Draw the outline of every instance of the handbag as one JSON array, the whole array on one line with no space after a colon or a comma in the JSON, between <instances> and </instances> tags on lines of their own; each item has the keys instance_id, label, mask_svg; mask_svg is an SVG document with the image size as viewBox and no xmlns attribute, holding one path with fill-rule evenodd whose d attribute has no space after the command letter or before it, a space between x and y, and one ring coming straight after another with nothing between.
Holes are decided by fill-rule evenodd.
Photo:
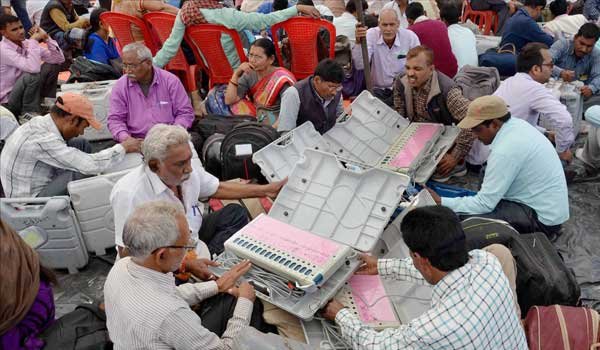
<instances>
[{"instance_id":1,"label":"handbag","mask_svg":"<svg viewBox=\"0 0 600 350\"><path fill-rule=\"evenodd\" d=\"M499 74L503 77L512 76L516 74L516 46L512 43L508 43L498 48L493 48L488 50L479 56L479 65L486 67L494 67L498 69Z\"/></svg>"}]
</instances>

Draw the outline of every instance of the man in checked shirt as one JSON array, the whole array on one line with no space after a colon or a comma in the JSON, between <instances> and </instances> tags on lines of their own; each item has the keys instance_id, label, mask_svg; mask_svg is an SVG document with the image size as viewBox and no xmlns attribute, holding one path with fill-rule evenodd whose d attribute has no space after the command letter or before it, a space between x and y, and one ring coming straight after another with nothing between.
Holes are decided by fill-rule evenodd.
<instances>
[{"instance_id":1,"label":"man in checked shirt","mask_svg":"<svg viewBox=\"0 0 600 350\"><path fill-rule=\"evenodd\" d=\"M515 301L508 281L497 258L484 250L467 251L464 232L456 215L448 208L440 206L429 206L415 209L404 218L401 227L403 238L410 250L410 259L379 259L366 255L361 256L364 263L356 274L367 274L433 285L431 308L407 324L377 332L365 325L352 313L335 299L327 305L323 317L338 323L342 336L355 349L368 350L419 349L527 349L526 338L515 308Z\"/></svg>"}]
</instances>

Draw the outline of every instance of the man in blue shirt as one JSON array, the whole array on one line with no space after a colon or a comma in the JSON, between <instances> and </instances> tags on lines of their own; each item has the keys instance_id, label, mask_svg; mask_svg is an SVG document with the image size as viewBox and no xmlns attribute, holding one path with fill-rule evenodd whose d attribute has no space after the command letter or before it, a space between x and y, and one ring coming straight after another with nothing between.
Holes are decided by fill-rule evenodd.
<instances>
[{"instance_id":1,"label":"man in blue shirt","mask_svg":"<svg viewBox=\"0 0 600 350\"><path fill-rule=\"evenodd\" d=\"M540 16L542 11L546 5L546 0L524 0L524 6L515 13L506 23L504 29L500 46L511 43L515 45L517 53L529 42L540 42L546 44L549 48L554 40L552 36L542 30L540 26L536 23L536 19Z\"/></svg>"},{"instance_id":2,"label":"man in blue shirt","mask_svg":"<svg viewBox=\"0 0 600 350\"><path fill-rule=\"evenodd\" d=\"M452 208L462 218L473 216L492 218L506 221L521 233L543 232L551 238L559 232L562 224L569 219L568 193L563 168L556 152L549 140L533 126L520 118L512 118L505 102L499 96L483 96L473 101L469 107L467 116L457 125L462 128L471 129L481 142L490 146L491 150L486 171L480 191L474 196L454 198L440 197L430 189L436 203Z\"/></svg>"},{"instance_id":3,"label":"man in blue shirt","mask_svg":"<svg viewBox=\"0 0 600 350\"><path fill-rule=\"evenodd\" d=\"M561 78L566 81L580 80L585 84L581 89L581 93L584 98L584 110L592 106L600 104L600 49L595 47L600 35L600 28L596 25L592 23L586 23L580 27L580 29L572 40L560 40L554 43L550 49L554 64L553 72L553 76Z\"/></svg>"}]
</instances>

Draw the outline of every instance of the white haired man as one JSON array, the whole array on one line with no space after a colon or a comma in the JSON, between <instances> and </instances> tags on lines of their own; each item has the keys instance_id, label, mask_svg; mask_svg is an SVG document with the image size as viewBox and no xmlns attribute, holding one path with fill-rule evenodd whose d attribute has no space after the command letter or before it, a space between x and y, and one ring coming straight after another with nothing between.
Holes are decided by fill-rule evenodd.
<instances>
[{"instance_id":1,"label":"white haired man","mask_svg":"<svg viewBox=\"0 0 600 350\"><path fill-rule=\"evenodd\" d=\"M151 128L158 123L182 126L186 129L190 128L194 119L194 112L189 98L179 78L171 73L152 65L152 55L149 49L141 43L130 43L123 48L122 57L124 74L116 83L111 93L108 117L108 128L116 141L121 142L129 138L143 139Z\"/></svg>"},{"instance_id":2,"label":"white haired man","mask_svg":"<svg viewBox=\"0 0 600 350\"><path fill-rule=\"evenodd\" d=\"M119 180L115 185L111 193L110 200L114 211L116 243L121 258L125 255L123 238L122 234L124 222L135 207L145 202L160 199L183 204L192 235L206 243L211 254L223 252L223 242L248 223L247 211L238 205L229 205L219 211L203 216L198 203L198 199L212 197L223 199L236 199L254 197L275 197L285 182L276 182L266 185L245 184L229 182L222 182L204 170L198 159L192 159L192 151L189 134L180 126L157 124L148 133L142 145L144 163Z\"/></svg>"},{"instance_id":3,"label":"white haired man","mask_svg":"<svg viewBox=\"0 0 600 350\"><path fill-rule=\"evenodd\" d=\"M250 261L241 262L215 281L196 283L188 283L176 286L173 273L180 265L187 251L195 248L195 242L191 236L185 214L180 204L167 201L150 201L135 209L124 225L123 239L131 256L118 260L109 273L104 288L104 292L108 331L116 349L230 349L234 339L243 328L254 323L254 318L260 315L260 303L256 303L257 308L253 311L255 296L254 288L247 281L235 287L237 280L251 268ZM200 304L198 314L191 310L190 305ZM222 307L229 302L232 306L227 310ZM232 295L238 296L237 301Z\"/></svg>"},{"instance_id":4,"label":"white haired man","mask_svg":"<svg viewBox=\"0 0 600 350\"><path fill-rule=\"evenodd\" d=\"M395 10L391 9L385 9L380 12L378 27L368 29L363 26L357 26L355 35L357 44L352 51L352 57L357 69L362 70L364 67L361 49L359 43L363 40L367 40L369 60L371 64L371 77L375 95L390 106L393 106L393 100L392 89L394 80L396 76L404 74L407 52L412 48L420 45L419 39L415 33L406 29L400 27L400 21Z\"/></svg>"}]
</instances>

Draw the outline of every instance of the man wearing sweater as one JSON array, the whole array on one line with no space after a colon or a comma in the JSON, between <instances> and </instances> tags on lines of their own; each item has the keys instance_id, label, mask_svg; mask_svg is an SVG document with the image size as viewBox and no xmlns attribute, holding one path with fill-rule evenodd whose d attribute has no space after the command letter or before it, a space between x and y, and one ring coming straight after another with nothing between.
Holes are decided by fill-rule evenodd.
<instances>
[{"instance_id":1,"label":"man wearing sweater","mask_svg":"<svg viewBox=\"0 0 600 350\"><path fill-rule=\"evenodd\" d=\"M419 39L421 45L427 46L433 50L434 54L434 64L435 68L451 78L455 76L458 70L458 66L456 58L453 53L448 34L448 30L445 24L438 20L430 20L426 15L423 6L419 3L415 2L410 4L407 9L407 17L410 24L408 29L414 32Z\"/></svg>"},{"instance_id":2,"label":"man wearing sweater","mask_svg":"<svg viewBox=\"0 0 600 350\"><path fill-rule=\"evenodd\" d=\"M542 11L546 5L546 0L524 0L524 7L518 10L507 22L504 29L500 46L501 47L507 44L514 44L517 54L527 43L534 42L540 42L545 44L550 48L554 40L552 36L542 30L535 20L540 16Z\"/></svg>"},{"instance_id":3,"label":"man wearing sweater","mask_svg":"<svg viewBox=\"0 0 600 350\"><path fill-rule=\"evenodd\" d=\"M40 26L47 32L50 37L57 41L61 48L65 50L77 44L74 40L83 39L83 29L87 29L90 24L88 19L83 17L79 18L74 9L72 0L51 0L45 7L42 13Z\"/></svg>"}]
</instances>

